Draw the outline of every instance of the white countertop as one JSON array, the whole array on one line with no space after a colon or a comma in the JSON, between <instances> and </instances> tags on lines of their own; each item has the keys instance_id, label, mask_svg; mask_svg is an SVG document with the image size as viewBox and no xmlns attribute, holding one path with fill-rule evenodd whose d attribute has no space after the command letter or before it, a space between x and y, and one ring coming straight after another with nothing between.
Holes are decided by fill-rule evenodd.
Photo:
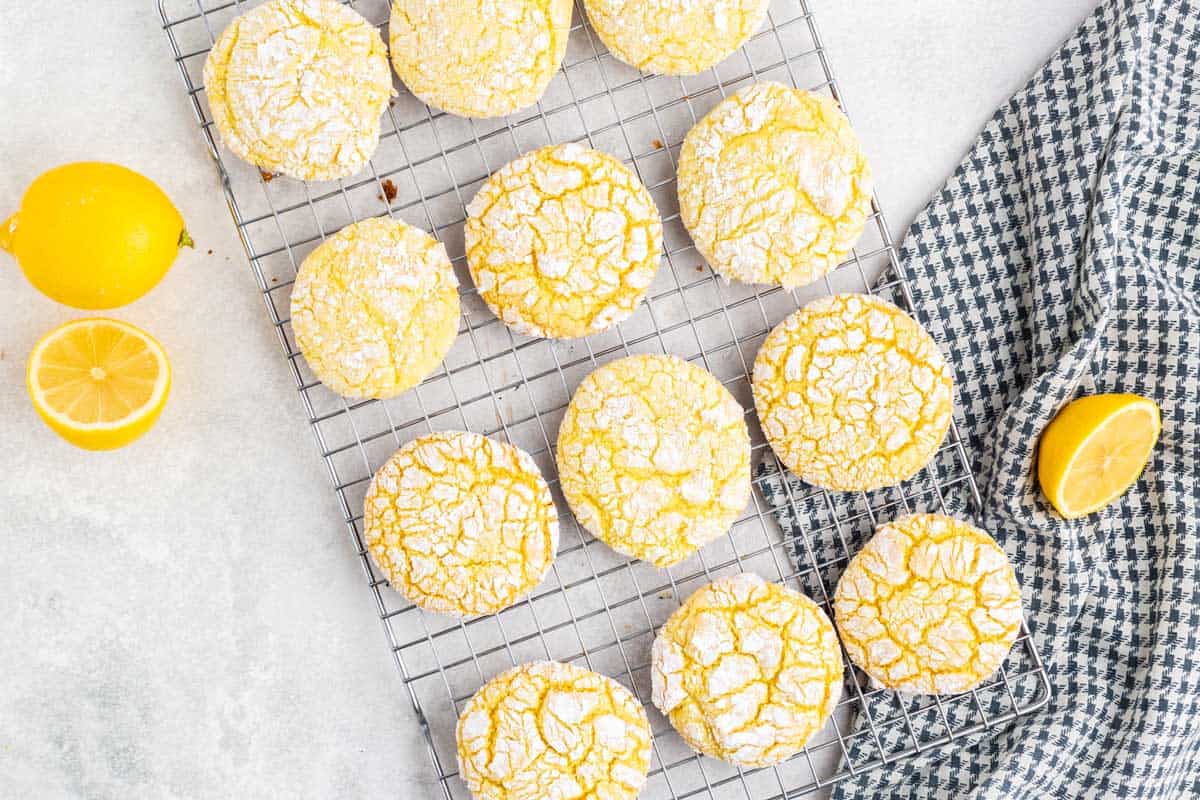
<instances>
[{"instance_id":1,"label":"white countertop","mask_svg":"<svg viewBox=\"0 0 1200 800\"><path fill-rule=\"evenodd\" d=\"M41 171L68 160L113 160L139 170L161 184L181 210L198 247L184 252L164 282L141 301L109 313L142 326L162 340L172 359L175 384L156 428L130 448L100 455L75 450L43 427L25 397L24 360L39 335L80 313L57 305L31 289L12 260L0 253L0 642L0 797L109 798L435 797L431 770L318 454L186 99L151 1L83 3L0 3L0 218L14 209L25 186ZM879 191L894 234L900 234L959 159L987 118L1037 68L1094 4L1094 0L911 0L895 3L815 0L817 18L850 112L875 168Z\"/></svg>"}]
</instances>

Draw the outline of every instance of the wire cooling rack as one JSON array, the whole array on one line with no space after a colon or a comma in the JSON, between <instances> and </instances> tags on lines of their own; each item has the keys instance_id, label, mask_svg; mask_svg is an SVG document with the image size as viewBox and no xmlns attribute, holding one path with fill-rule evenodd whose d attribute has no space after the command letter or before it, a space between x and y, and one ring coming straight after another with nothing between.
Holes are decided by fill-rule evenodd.
<instances>
[{"instance_id":1,"label":"wire cooling rack","mask_svg":"<svg viewBox=\"0 0 1200 800\"><path fill-rule=\"evenodd\" d=\"M372 593L402 681L426 735L432 765L446 800L470 796L457 773L454 733L458 711L484 681L515 664L546 658L579 663L618 679L648 705L655 745L645 798L790 798L998 726L1037 709L1050 698L1046 673L1025 626L1006 663L987 684L962 696L906 698L873 687L847 661L847 683L834 718L801 754L775 767L746 771L692 753L650 703L649 646L658 627L688 594L718 576L748 570L801 589L829 612L833 588L845 564L879 522L913 510L960 510L980 498L956 430L952 431L932 464L901 487L869 493L829 493L785 475L748 410L756 469L753 504L727 534L680 565L664 570L619 556L575 525L558 490L553 452L557 429L572 390L597 365L632 353L668 352L700 363L718 377L747 409L753 409L748 376L758 346L772 326L812 297L838 291L874 291L912 310L886 224L877 207L854 254L824 281L799 291L723 283L695 252L679 218L674 183L675 161L685 132L719 100L749 82L767 78L841 98L806 0L772 0L768 24L735 55L702 75L685 78L643 75L609 56L578 6L563 67L536 108L499 120L468 120L433 111L403 90L386 112L379 149L365 171L342 181L315 183L267 176L228 154L213 131L201 77L204 59L217 33L250 3L210 0L159 0L160 14L190 99L221 176L230 210L283 348ZM488 312L466 274L462 228L466 204L488 174L515 156L543 144L575 140L613 154L634 167L662 211L666 257L640 311L609 332L574 341L531 339L512 333ZM463 622L427 613L408 604L377 574L362 542L362 499L371 475L401 444L433 430L464 428L504 439L531 452L553 489L564 521L560 549L550 574L528 599L498 614ZM321 240L352 221L387 213L432 232L445 243L463 287L460 335L440 370L411 392L387 401L347 402L318 383L295 346L288 318L290 289L299 263ZM349 3L376 25L387 24L387 0L359 0Z\"/></svg>"}]
</instances>

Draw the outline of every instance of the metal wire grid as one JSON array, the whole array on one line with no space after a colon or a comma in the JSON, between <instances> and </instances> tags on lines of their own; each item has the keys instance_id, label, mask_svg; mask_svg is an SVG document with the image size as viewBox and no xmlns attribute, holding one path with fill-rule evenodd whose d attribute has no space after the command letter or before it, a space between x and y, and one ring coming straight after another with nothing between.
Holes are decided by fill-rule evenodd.
<instances>
[{"instance_id":1,"label":"metal wire grid","mask_svg":"<svg viewBox=\"0 0 1200 800\"><path fill-rule=\"evenodd\" d=\"M558 490L552 445L570 394L584 376L602 363L633 353L662 351L700 362L752 410L748 378L754 354L771 327L812 297L838 291L874 291L912 310L885 221L876 205L863 239L844 265L819 284L796 291L722 283L703 263L679 221L674 188L674 163L685 132L720 99L749 82L768 78L841 98L806 0L772 0L767 25L736 54L703 75L685 78L643 75L610 57L577 8L564 64L537 108L498 121L467 120L433 111L403 90L385 113L380 148L364 173L336 182L306 183L263 175L219 146L207 107L200 72L216 34L250 3L215 0L160 0L159 10L191 102L221 176L232 215L279 337L368 581L403 683L426 735L429 754L446 800L470 796L457 774L453 730L459 709L485 680L513 665L540 658L577 662L616 678L649 704L649 647L656 629L689 593L718 576L748 570L803 590L829 613L833 587L847 561L879 521L915 510L950 510L980 498L955 428L930 466L899 488L847 495L814 489L786 475L766 444L752 412L746 412L757 466L753 505L722 539L668 571L619 556L575 525ZM492 170L533 147L572 139L611 153L635 168L663 214L666 259L640 311L612 331L578 341L558 342L515 335L490 315L467 278L462 238L465 204ZM362 498L373 471L401 444L429 431L461 428L503 438L533 454L554 492L564 521L560 550L549 575L530 597L497 615L462 622L427 613L408 605L376 572L362 541ZM351 221L386 213L433 232L445 243L462 285L463 315L458 340L439 371L414 390L389 401L349 402L321 386L294 345L288 318L290 287L299 263L320 241ZM776 767L746 771L692 753L651 706L654 753L644 798L792 798L1031 713L1049 700L1049 681L1025 626L1006 663L987 684L962 696L906 699L873 687L847 662L846 688L834 718L800 755ZM349 4L378 26L387 23L387 0L352 0Z\"/></svg>"}]
</instances>

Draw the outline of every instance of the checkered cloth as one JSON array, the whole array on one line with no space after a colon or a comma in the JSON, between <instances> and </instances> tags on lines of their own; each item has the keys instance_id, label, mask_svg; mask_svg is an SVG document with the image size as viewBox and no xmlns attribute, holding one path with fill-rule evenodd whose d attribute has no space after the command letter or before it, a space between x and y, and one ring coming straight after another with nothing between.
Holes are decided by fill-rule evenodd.
<instances>
[{"instance_id":1,"label":"checkered cloth","mask_svg":"<svg viewBox=\"0 0 1200 800\"><path fill-rule=\"evenodd\" d=\"M1200 798L1200 426L1200 0L1105 0L1025 87L995 114L962 164L912 226L900 256L917 314L955 366L957 419L982 492L983 509L973 508L964 495L947 500L995 534L1017 567L1034 642L1047 661L1054 695L1044 709L988 732L850 780L836 788L835 798ZM1154 398L1162 408L1164 433L1137 486L1106 510L1073 522L1057 517L1033 480L1037 436L1060 408L1074 396L1100 392L1133 392ZM867 759L879 747L867 736L855 738L850 760ZM804 534L804 516L783 512L783 526ZM766 482L768 500L783 488L777 479ZM908 736L901 728L884 739Z\"/></svg>"}]
</instances>

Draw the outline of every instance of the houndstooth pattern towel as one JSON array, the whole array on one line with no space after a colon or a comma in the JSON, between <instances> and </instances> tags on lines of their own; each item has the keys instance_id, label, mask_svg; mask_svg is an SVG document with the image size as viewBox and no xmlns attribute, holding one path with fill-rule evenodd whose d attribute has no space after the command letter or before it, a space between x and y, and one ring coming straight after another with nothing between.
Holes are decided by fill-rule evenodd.
<instances>
[{"instance_id":1,"label":"houndstooth pattern towel","mask_svg":"<svg viewBox=\"0 0 1200 800\"><path fill-rule=\"evenodd\" d=\"M1200 798L1200 487L1198 481L1200 394L1200 0L1105 0L1041 70L989 122L965 160L912 226L900 256L917 314L956 367L956 418L980 485L983 509L958 496L949 503L994 533L1016 565L1033 640L1047 662L1054 697L1042 710L989 732L852 779L835 789L837 798ZM1037 437L1061 406L1077 395L1113 391L1153 397L1162 407L1164 432L1139 483L1114 505L1085 519L1066 521L1055 515L1033 481ZM877 746L866 736L854 739L851 754ZM802 516L780 513L785 528L805 524ZM783 493L777 480L764 486L768 499Z\"/></svg>"}]
</instances>

